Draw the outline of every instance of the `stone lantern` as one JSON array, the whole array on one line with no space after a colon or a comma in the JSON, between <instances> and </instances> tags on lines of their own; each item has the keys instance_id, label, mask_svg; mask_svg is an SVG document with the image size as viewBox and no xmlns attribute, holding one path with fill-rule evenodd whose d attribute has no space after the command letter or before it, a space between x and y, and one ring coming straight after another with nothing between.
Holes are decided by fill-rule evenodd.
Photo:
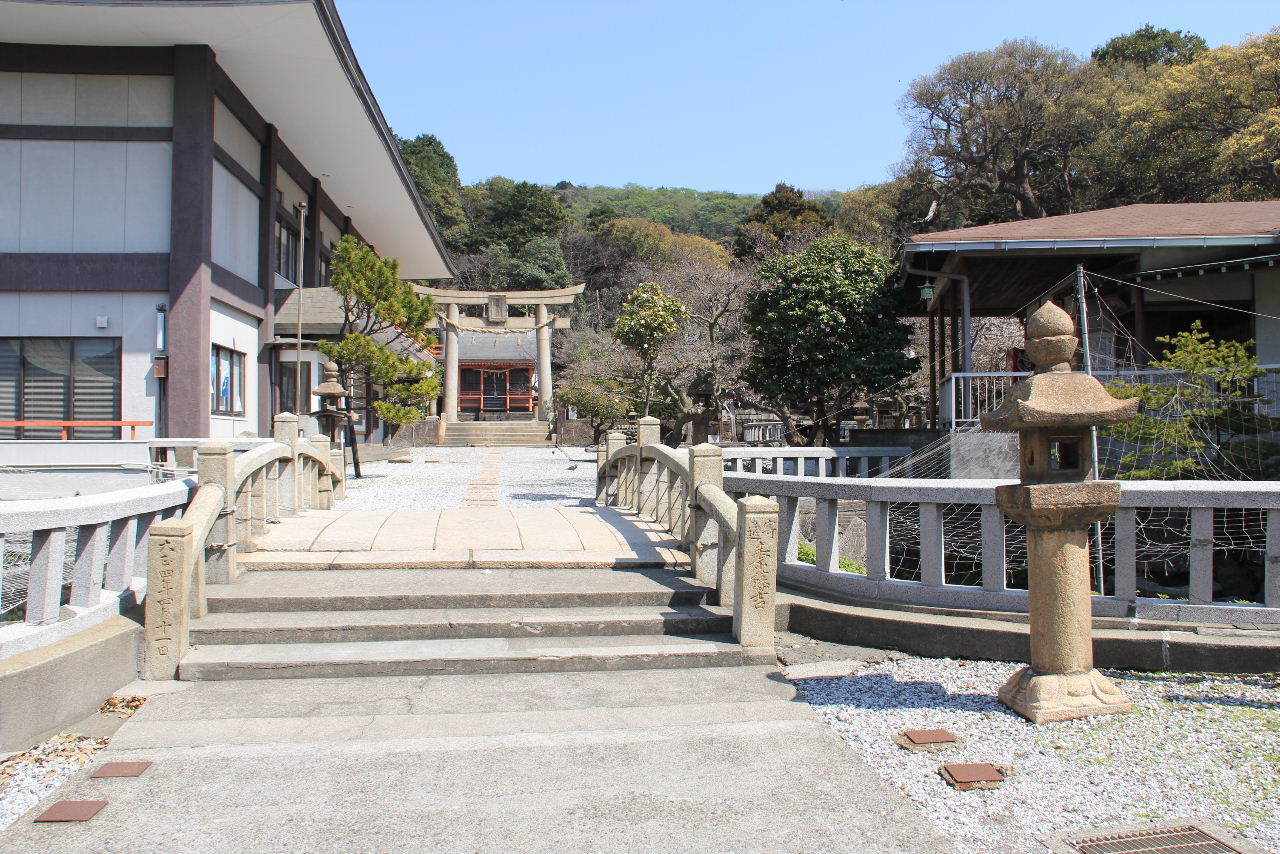
<instances>
[{"instance_id":1,"label":"stone lantern","mask_svg":"<svg viewBox=\"0 0 1280 854\"><path fill-rule=\"evenodd\" d=\"M1133 711L1131 701L1093 667L1091 594L1088 526L1113 514L1121 498L1119 482L1092 480L1095 460L1090 428L1128 421L1137 413L1138 399L1114 399L1094 376L1070 370L1079 343L1071 316L1050 301L1031 314L1026 327L1026 353L1035 366L1034 375L1017 383L997 409L980 417L984 429L1020 432L1020 483L996 487L996 502L1005 514L1026 527L1029 580L1031 664L1015 673L999 692L1001 702L1035 723Z\"/></svg>"},{"instance_id":2,"label":"stone lantern","mask_svg":"<svg viewBox=\"0 0 1280 854\"><path fill-rule=\"evenodd\" d=\"M339 402L348 394L338 380L338 366L333 362L327 362L322 366L323 382L312 390L312 394L320 398L320 408L312 414L319 422L321 430L327 434L333 443L338 443L340 430L345 424L349 415L339 407Z\"/></svg>"}]
</instances>

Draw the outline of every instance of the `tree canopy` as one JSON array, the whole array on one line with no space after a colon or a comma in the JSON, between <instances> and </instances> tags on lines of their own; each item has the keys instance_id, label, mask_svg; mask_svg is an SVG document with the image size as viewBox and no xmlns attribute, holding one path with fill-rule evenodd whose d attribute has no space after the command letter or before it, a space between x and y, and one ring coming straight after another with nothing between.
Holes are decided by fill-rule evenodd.
<instances>
[{"instance_id":1,"label":"tree canopy","mask_svg":"<svg viewBox=\"0 0 1280 854\"><path fill-rule=\"evenodd\" d=\"M1183 64L1190 61L1209 47L1201 36L1183 31L1155 27L1149 23L1134 32L1115 37L1092 52L1092 60L1103 65L1113 65L1123 63L1132 63L1145 68L1159 64L1172 65Z\"/></svg>"},{"instance_id":2,"label":"tree canopy","mask_svg":"<svg viewBox=\"0 0 1280 854\"><path fill-rule=\"evenodd\" d=\"M759 270L761 286L747 298L745 322L752 344L747 381L764 400L777 408L786 424L792 411L809 416L813 426L809 439L813 445L834 441L839 422L854 404L906 377L917 367L917 360L906 354L911 328L900 318L900 291L889 285L894 262L883 253L838 233L820 238L803 252L779 256L764 263Z\"/></svg>"}]
</instances>

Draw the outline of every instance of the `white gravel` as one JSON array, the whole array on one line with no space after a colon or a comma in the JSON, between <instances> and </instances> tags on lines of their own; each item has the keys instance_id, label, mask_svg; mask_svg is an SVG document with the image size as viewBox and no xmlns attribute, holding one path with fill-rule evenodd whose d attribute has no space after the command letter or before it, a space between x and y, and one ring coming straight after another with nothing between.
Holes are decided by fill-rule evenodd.
<instances>
[{"instance_id":1,"label":"white gravel","mask_svg":"<svg viewBox=\"0 0 1280 854\"><path fill-rule=\"evenodd\" d=\"M376 462L363 465L363 479L348 478L347 497L334 505L337 510L405 509L452 509L462 506L470 482L482 471L484 454L496 449L478 448L429 447L409 449L410 463ZM512 447L498 449L502 457L499 486L500 506L518 506L579 505L594 499L595 465L581 449L563 449L555 447Z\"/></svg>"},{"instance_id":2,"label":"white gravel","mask_svg":"<svg viewBox=\"0 0 1280 854\"><path fill-rule=\"evenodd\" d=\"M996 699L996 691L1017 667L1010 663L911 658L857 666L852 676L803 680L795 683L821 717L890 782L899 787L941 831L955 839L962 850L1021 852L1043 850L1029 841L1054 833L1157 820L1198 819L1219 823L1278 853L1280 846L1280 676L1234 676L1106 671L1136 704L1136 713L1035 726L1008 710ZM1013 766L1014 774L997 790L956 791L936 774L941 763L988 762ZM903 729L946 728L964 737L966 746L938 753L916 753L899 748L890 738Z\"/></svg>"},{"instance_id":3,"label":"white gravel","mask_svg":"<svg viewBox=\"0 0 1280 854\"><path fill-rule=\"evenodd\" d=\"M0 762L0 829L7 827L84 766L108 741L104 738L93 738L72 734L61 734L29 750L16 754Z\"/></svg>"}]
</instances>

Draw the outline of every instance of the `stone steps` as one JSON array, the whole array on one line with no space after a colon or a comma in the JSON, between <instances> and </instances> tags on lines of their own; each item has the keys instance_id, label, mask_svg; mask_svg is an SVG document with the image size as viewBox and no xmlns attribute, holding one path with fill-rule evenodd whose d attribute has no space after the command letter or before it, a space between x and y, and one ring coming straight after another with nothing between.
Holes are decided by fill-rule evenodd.
<instances>
[{"instance_id":1,"label":"stone steps","mask_svg":"<svg viewBox=\"0 0 1280 854\"><path fill-rule=\"evenodd\" d=\"M760 663L727 635L688 636L627 635L611 636L532 638L480 638L334 643L231 644L200 646L189 652L180 665L179 679L203 680L508 673L567 672L725 666Z\"/></svg>"},{"instance_id":2,"label":"stone steps","mask_svg":"<svg viewBox=\"0 0 1280 854\"><path fill-rule=\"evenodd\" d=\"M506 569L372 570L353 569L317 571L267 571L247 573L234 584L210 585L205 587L209 613L289 611L351 611L464 608L536 608L696 606L706 602L710 590L684 576L665 569L612 570L590 569Z\"/></svg>"},{"instance_id":3,"label":"stone steps","mask_svg":"<svg viewBox=\"0 0 1280 854\"><path fill-rule=\"evenodd\" d=\"M550 438L550 423L543 421L503 421L501 422L463 422L451 423L447 426L443 440L443 445L456 447L465 446L549 446L553 444Z\"/></svg>"},{"instance_id":4,"label":"stone steps","mask_svg":"<svg viewBox=\"0 0 1280 854\"><path fill-rule=\"evenodd\" d=\"M686 605L677 607L657 606L633 606L554 608L391 609L347 611L216 612L191 622L191 639L194 644L340 643L440 639L655 635L700 635L723 634L732 630L731 614L725 609Z\"/></svg>"}]
</instances>

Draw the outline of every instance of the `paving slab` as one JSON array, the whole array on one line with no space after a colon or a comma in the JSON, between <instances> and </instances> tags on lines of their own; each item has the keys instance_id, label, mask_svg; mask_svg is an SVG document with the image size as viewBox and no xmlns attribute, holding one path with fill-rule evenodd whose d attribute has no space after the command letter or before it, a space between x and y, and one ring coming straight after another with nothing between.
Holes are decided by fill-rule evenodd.
<instances>
[{"instance_id":1,"label":"paving slab","mask_svg":"<svg viewBox=\"0 0 1280 854\"><path fill-rule=\"evenodd\" d=\"M510 509L496 508L466 508L442 511L436 533L436 548L441 549L474 549L484 547L496 549L519 549L523 547L518 527Z\"/></svg>"},{"instance_id":2,"label":"paving slab","mask_svg":"<svg viewBox=\"0 0 1280 854\"><path fill-rule=\"evenodd\" d=\"M388 551L421 550L431 550L435 548L436 531L440 514L440 510L395 510L380 529L371 546L373 550Z\"/></svg>"},{"instance_id":3,"label":"paving slab","mask_svg":"<svg viewBox=\"0 0 1280 854\"><path fill-rule=\"evenodd\" d=\"M454 852L827 852L953 854L956 848L936 834L900 794L878 779L767 667L685 671L313 680L284 683L204 683L155 697L123 727L101 760L153 760L149 775L127 783L85 779L85 771L53 796L60 799L109 799L110 805L88 824L55 826L34 824L25 816L0 835L0 849L78 854L157 852Z\"/></svg>"},{"instance_id":4,"label":"paving slab","mask_svg":"<svg viewBox=\"0 0 1280 854\"><path fill-rule=\"evenodd\" d=\"M316 551L339 550L361 550L370 549L379 530L391 515L392 511L386 510L352 510L344 513L330 522L312 544L311 549ZM288 525L286 521L281 523L282 527Z\"/></svg>"}]
</instances>

